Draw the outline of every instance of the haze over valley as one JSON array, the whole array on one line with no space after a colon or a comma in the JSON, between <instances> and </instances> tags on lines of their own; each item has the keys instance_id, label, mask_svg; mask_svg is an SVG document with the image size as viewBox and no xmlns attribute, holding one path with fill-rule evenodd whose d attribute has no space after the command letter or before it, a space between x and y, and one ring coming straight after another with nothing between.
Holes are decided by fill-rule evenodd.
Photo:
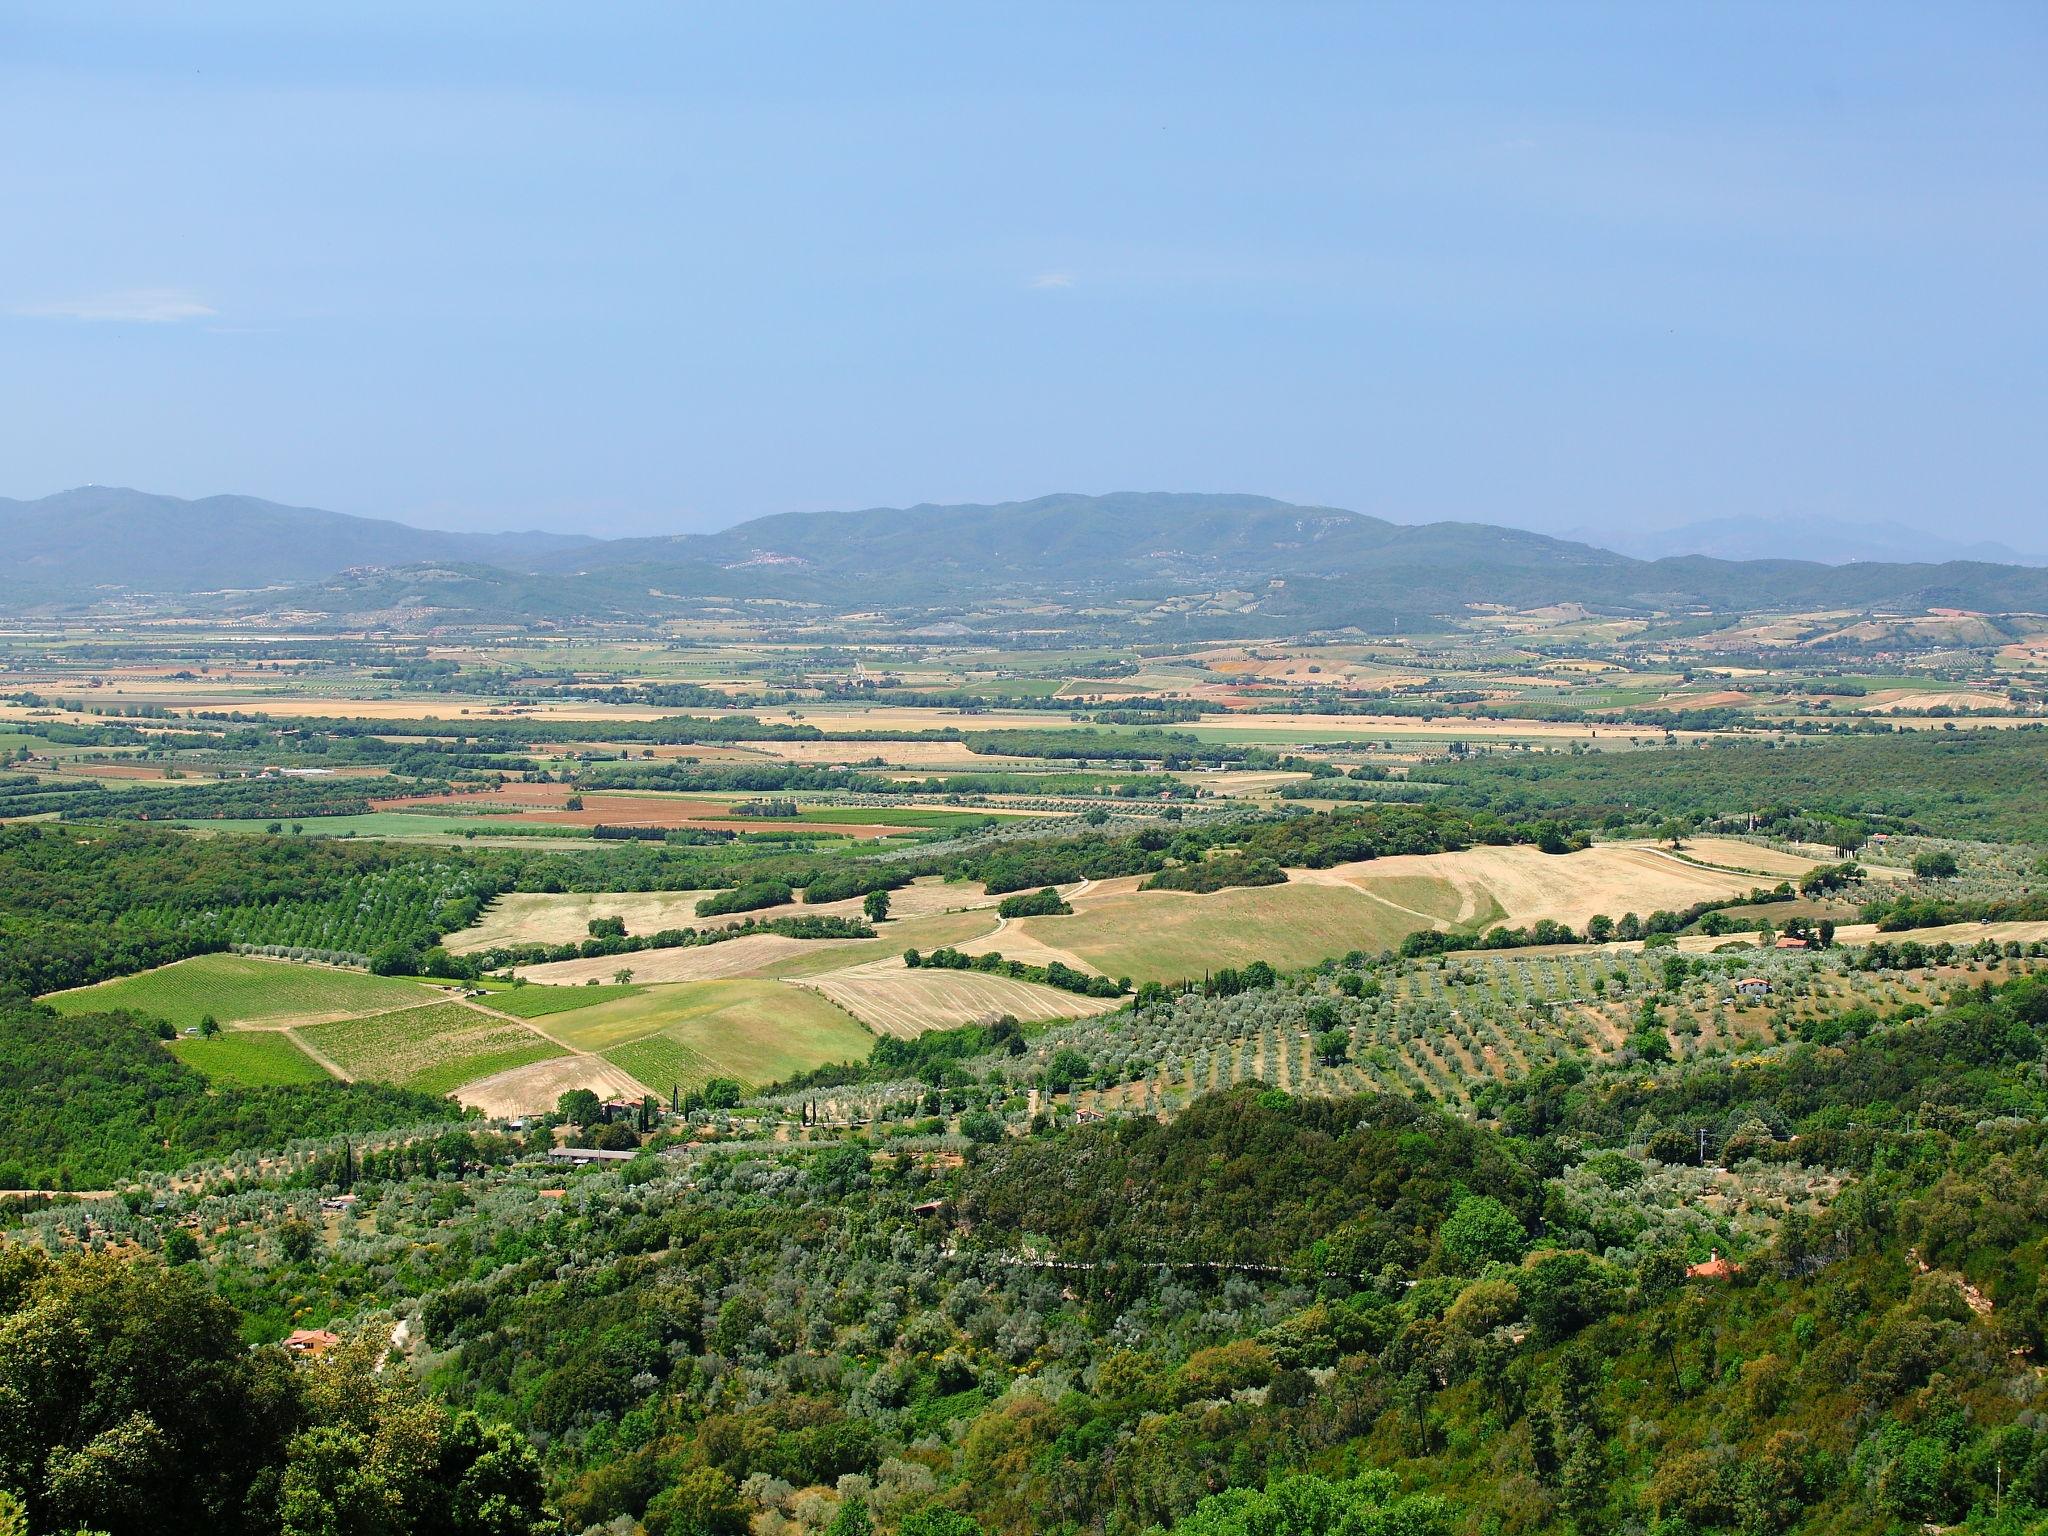
<instances>
[{"instance_id":1,"label":"haze over valley","mask_svg":"<svg viewBox=\"0 0 2048 1536\"><path fill-rule=\"evenodd\" d=\"M2048 571L2043 555L2048 25L2028 7L926 6L28 4L0 17L0 193L20 239L0 244L0 949L0 1536L2041 1536L2048 1514Z\"/></svg>"}]
</instances>

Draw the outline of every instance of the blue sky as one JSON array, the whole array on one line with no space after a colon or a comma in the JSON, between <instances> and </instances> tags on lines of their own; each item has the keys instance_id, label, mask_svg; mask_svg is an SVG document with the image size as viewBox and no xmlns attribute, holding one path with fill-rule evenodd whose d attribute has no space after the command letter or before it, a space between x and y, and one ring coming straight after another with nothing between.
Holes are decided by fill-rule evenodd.
<instances>
[{"instance_id":1,"label":"blue sky","mask_svg":"<svg viewBox=\"0 0 2048 1536\"><path fill-rule=\"evenodd\" d=\"M647 532L719 526L760 512L1134 488L1254 491L1418 521L1450 516L1544 528L1651 526L1726 515L1871 517L2032 544L2048 509L2048 5L1033 5L15 4L0 19L0 493L24 497L91 480L194 495L227 490L439 525Z\"/></svg>"}]
</instances>

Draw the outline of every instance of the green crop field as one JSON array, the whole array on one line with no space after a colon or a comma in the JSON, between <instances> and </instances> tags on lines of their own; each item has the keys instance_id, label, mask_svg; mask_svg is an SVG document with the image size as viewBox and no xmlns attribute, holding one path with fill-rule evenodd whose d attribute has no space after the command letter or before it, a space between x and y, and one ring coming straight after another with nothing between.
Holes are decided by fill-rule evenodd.
<instances>
[{"instance_id":1,"label":"green crop field","mask_svg":"<svg viewBox=\"0 0 2048 1536\"><path fill-rule=\"evenodd\" d=\"M431 1093L445 1093L475 1079L564 1054L559 1046L520 1024L493 1017L458 1003L439 1004L313 1026L302 1031L306 1040L353 1078L381 1080Z\"/></svg>"},{"instance_id":2,"label":"green crop field","mask_svg":"<svg viewBox=\"0 0 2048 1536\"><path fill-rule=\"evenodd\" d=\"M646 987L616 1002L576 1011L550 1021L550 1032L578 1049L597 1051L649 1085L664 1088L671 1082L689 1083L711 1075L730 1076L755 1085L830 1062L865 1059L875 1038L846 1013L810 991L782 983L751 980L720 980ZM693 1076L645 1076L628 1059L646 1062L664 1046L635 1050L653 1040L685 1049L700 1065Z\"/></svg>"},{"instance_id":3,"label":"green crop field","mask_svg":"<svg viewBox=\"0 0 2048 1536\"><path fill-rule=\"evenodd\" d=\"M988 819L986 813L915 807L817 807L800 809L799 819L805 822L829 825L882 825L921 829L939 828L949 830L982 823Z\"/></svg>"},{"instance_id":4,"label":"green crop field","mask_svg":"<svg viewBox=\"0 0 2048 1536\"><path fill-rule=\"evenodd\" d=\"M518 829L515 818L487 815L458 816L426 812L374 811L355 815L307 816L296 819L303 836L353 836L392 839L462 839L472 832L480 837L561 840L577 843L589 841L581 828L550 826ZM195 818L170 821L163 824L207 832L264 834L277 818ZM293 818L282 818L286 827L293 825ZM159 787L140 780L144 788Z\"/></svg>"},{"instance_id":5,"label":"green crop field","mask_svg":"<svg viewBox=\"0 0 2048 1536\"><path fill-rule=\"evenodd\" d=\"M232 1031L208 1038L185 1038L171 1043L169 1048L180 1060L220 1082L247 1087L280 1086L328 1081L329 1074L306 1054L282 1031Z\"/></svg>"},{"instance_id":6,"label":"green crop field","mask_svg":"<svg viewBox=\"0 0 2048 1536\"><path fill-rule=\"evenodd\" d=\"M1088 903L1071 916L1026 919L1022 925L1032 938L1075 955L1105 975L1143 980L1177 980L1261 959L1281 968L1297 968L1355 949L1375 952L1398 943L1404 934L1427 925L1421 919L1342 886L1292 883L1212 893L1131 892Z\"/></svg>"},{"instance_id":7,"label":"green crop field","mask_svg":"<svg viewBox=\"0 0 2048 1536\"><path fill-rule=\"evenodd\" d=\"M492 990L489 996L479 1001L486 1007L524 1019L534 1019L609 1003L634 996L644 989L632 985L602 984L597 986L569 986L533 985Z\"/></svg>"},{"instance_id":8,"label":"green crop field","mask_svg":"<svg viewBox=\"0 0 2048 1536\"><path fill-rule=\"evenodd\" d=\"M204 1015L211 1014L223 1025L311 1022L426 1003L438 994L415 982L256 956L213 953L92 986L48 995L42 1000L66 1015L126 1008L165 1020L180 1030L198 1025Z\"/></svg>"},{"instance_id":9,"label":"green crop field","mask_svg":"<svg viewBox=\"0 0 2048 1536\"><path fill-rule=\"evenodd\" d=\"M725 1075L720 1066L689 1046L666 1035L657 1034L614 1047L602 1053L604 1058L643 1084L665 1091L673 1087L694 1088L713 1076Z\"/></svg>"},{"instance_id":10,"label":"green crop field","mask_svg":"<svg viewBox=\"0 0 2048 1536\"><path fill-rule=\"evenodd\" d=\"M1464 893L1458 886L1447 880L1428 876L1393 876L1372 880L1371 893L1398 907L1403 907L1449 922L1456 922L1463 907ZM1497 903L1493 903L1490 916L1501 912Z\"/></svg>"}]
</instances>

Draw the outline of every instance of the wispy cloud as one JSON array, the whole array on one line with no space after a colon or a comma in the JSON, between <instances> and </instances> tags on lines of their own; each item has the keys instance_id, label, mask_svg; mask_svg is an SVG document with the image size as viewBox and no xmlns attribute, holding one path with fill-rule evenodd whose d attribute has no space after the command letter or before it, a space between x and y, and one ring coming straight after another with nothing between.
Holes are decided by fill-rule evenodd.
<instances>
[{"instance_id":1,"label":"wispy cloud","mask_svg":"<svg viewBox=\"0 0 2048 1536\"><path fill-rule=\"evenodd\" d=\"M109 292L80 298L20 307L16 313L31 317L80 321L162 324L214 317L217 311L187 290L168 288L143 288Z\"/></svg>"},{"instance_id":2,"label":"wispy cloud","mask_svg":"<svg viewBox=\"0 0 2048 1536\"><path fill-rule=\"evenodd\" d=\"M1071 288L1075 283L1074 275L1066 272L1047 272L1036 275L1029 280L1029 286L1035 289L1062 289Z\"/></svg>"}]
</instances>

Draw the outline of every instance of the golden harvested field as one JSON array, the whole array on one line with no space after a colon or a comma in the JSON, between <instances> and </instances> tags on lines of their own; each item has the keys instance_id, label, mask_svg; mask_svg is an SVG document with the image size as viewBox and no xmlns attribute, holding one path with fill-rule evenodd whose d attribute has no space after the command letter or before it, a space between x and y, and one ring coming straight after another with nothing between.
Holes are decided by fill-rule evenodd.
<instances>
[{"instance_id":1,"label":"golden harvested field","mask_svg":"<svg viewBox=\"0 0 2048 1536\"><path fill-rule=\"evenodd\" d=\"M1116 1000L1091 998L1034 983L968 971L911 970L896 956L820 975L801 982L880 1033L910 1038L929 1030L993 1021L1006 1013L1025 1021L1088 1017L1120 1006Z\"/></svg>"},{"instance_id":2,"label":"golden harvested field","mask_svg":"<svg viewBox=\"0 0 2048 1536\"><path fill-rule=\"evenodd\" d=\"M1318 870L1292 870L1286 885L1198 894L1139 890L1136 877L1105 881L1072 897L1074 916L1020 919L966 944L970 952L991 950L1038 963L1057 957L1112 976L1172 980L1261 959L1286 969L1355 950L1380 951L1416 929L1522 926L1547 918L1581 929L1591 916L1680 909L1699 901L1734 896L1805 873L1812 860L1737 840L1708 838L1688 844L1688 855L1741 868L1710 868L1643 844L1606 844L1568 855L1546 855L1531 847L1481 847L1448 854L1394 856Z\"/></svg>"},{"instance_id":3,"label":"golden harvested field","mask_svg":"<svg viewBox=\"0 0 2048 1536\"><path fill-rule=\"evenodd\" d=\"M1300 967L1354 949L1376 952L1399 942L1405 934L1429 923L1339 881L1312 883L1292 880L1287 884L1201 894L1134 890L1135 881L1108 881L1073 899L1074 915L1018 919L1009 926L1054 949L1068 951L1102 974L1139 980L1176 980L1262 958L1280 969ZM1007 943L1007 930L991 947L1029 959L1023 946Z\"/></svg>"},{"instance_id":4,"label":"golden harvested field","mask_svg":"<svg viewBox=\"0 0 2048 1536\"><path fill-rule=\"evenodd\" d=\"M511 893L498 897L473 926L449 936L444 945L455 954L501 945L578 942L587 936L590 920L614 915L623 918L629 934L647 934L670 928L708 925L695 916L695 904L710 893L700 890L668 892L598 893ZM631 964L643 956L621 957L617 964Z\"/></svg>"},{"instance_id":5,"label":"golden harvested field","mask_svg":"<svg viewBox=\"0 0 2048 1536\"><path fill-rule=\"evenodd\" d=\"M418 695L407 697L355 698L332 694L297 694L279 689L272 679L259 684L211 686L170 678L145 678L91 691L91 702L100 709L122 702L147 703L180 712L240 710L283 718L350 718L362 720L447 720L453 724L497 718L551 719L573 721L647 721L675 714L673 710L560 700L508 708L503 700L480 696ZM44 680L44 687L75 690L76 683L58 676Z\"/></svg>"},{"instance_id":6,"label":"golden harvested field","mask_svg":"<svg viewBox=\"0 0 2048 1536\"><path fill-rule=\"evenodd\" d=\"M1219 773L1193 772L1176 773L1175 777L1212 793L1233 797L1256 797L1272 794L1285 784L1306 779L1307 775L1300 771L1232 771Z\"/></svg>"},{"instance_id":7,"label":"golden harvested field","mask_svg":"<svg viewBox=\"0 0 2048 1536\"><path fill-rule=\"evenodd\" d=\"M1733 872L1704 867L1646 845L1603 844L1572 854L1547 855L1529 846L1479 847L1448 854L1402 855L1294 874L1299 880L1340 882L1399 903L1407 881L1420 878L1449 883L1461 894L1452 922L1460 925L1492 920L1519 927L1547 918L1580 929L1591 916L1680 909L1699 901L1729 897L1800 874L1812 866L1792 856L1737 842L1733 846L1751 867L1772 866L1770 873Z\"/></svg>"},{"instance_id":8,"label":"golden harvested field","mask_svg":"<svg viewBox=\"0 0 2048 1536\"><path fill-rule=\"evenodd\" d=\"M511 893L496 899L473 926L449 937L445 944L453 953L464 953L503 944L577 942L586 937L590 920L611 915L623 918L629 935L652 934L668 928L712 928L734 926L747 921L806 915L860 917L862 898L810 905L794 902L753 912L697 917L694 906L711 891L694 890L678 892L576 893ZM991 909L1000 898L989 896L978 884L931 877L890 893L893 917L910 920L947 912ZM657 975L657 957L676 951L643 951L614 958L609 967L559 975L580 981L589 975L608 976L623 964L641 973L643 960L650 962L647 980L690 979L696 975L733 974L727 971L699 972L689 967L687 975ZM540 976L538 966L527 973L535 979L559 979L556 975ZM591 962L555 962L585 966Z\"/></svg>"},{"instance_id":9,"label":"golden harvested field","mask_svg":"<svg viewBox=\"0 0 2048 1536\"><path fill-rule=\"evenodd\" d=\"M1096 967L1076 953L1055 947L1027 930L1023 919L1012 919L989 931L952 946L971 956L994 952L1029 964L1045 965L1055 961L1086 972L1096 972Z\"/></svg>"},{"instance_id":10,"label":"golden harvested field","mask_svg":"<svg viewBox=\"0 0 2048 1536\"><path fill-rule=\"evenodd\" d=\"M1814 845L1800 845L1800 851L1789 852L1732 837L1694 836L1685 839L1677 854L1681 859L1769 877L1773 880L1798 879L1819 863L1839 861L1840 855L1831 850ZM1613 846L1656 847L1646 843Z\"/></svg>"},{"instance_id":11,"label":"golden harvested field","mask_svg":"<svg viewBox=\"0 0 2048 1536\"><path fill-rule=\"evenodd\" d=\"M1879 942L1901 943L1911 941L1930 947L1945 942L1957 945L1971 945L1986 939L2002 944L2009 942L2031 943L2048 939L2048 921L2013 921L1985 923L1961 923L1895 932L1880 932L1874 924L1851 924L1839 926L1834 937L1838 944L1855 946ZM1690 943L1691 939L1680 939L1682 948Z\"/></svg>"},{"instance_id":12,"label":"golden harvested field","mask_svg":"<svg viewBox=\"0 0 2048 1536\"><path fill-rule=\"evenodd\" d=\"M939 706L875 706L853 705L808 705L792 710L764 709L754 712L763 723L811 725L825 732L964 730L982 731L1013 728L1041 728L1046 724L1043 713L1029 710L993 710L970 716L958 709ZM922 745L950 746L964 753L958 743L845 741L810 744L837 747L842 755L832 761L849 761L903 747ZM806 744L801 742L762 742L764 748Z\"/></svg>"},{"instance_id":13,"label":"golden harvested field","mask_svg":"<svg viewBox=\"0 0 2048 1536\"><path fill-rule=\"evenodd\" d=\"M850 764L880 757L890 766L914 769L921 773L952 771L983 771L1008 768L1046 768L1044 760L998 755L976 755L958 741L815 741L797 740L750 743L760 756L811 766ZM864 723L861 728L899 725L892 710L890 721ZM957 726L963 723L957 714L943 723ZM923 728L907 722L899 722L903 729ZM977 719L974 723L977 729L991 728Z\"/></svg>"},{"instance_id":14,"label":"golden harvested field","mask_svg":"<svg viewBox=\"0 0 2048 1536\"><path fill-rule=\"evenodd\" d=\"M951 891L977 906L891 920L879 927L875 939L797 939L775 934L753 934L711 945L641 951L625 955L545 963L521 968L520 973L533 982L580 985L593 977L607 983L620 968L632 969L636 983L695 981L741 977L794 978L902 952L904 948L955 944L989 930L995 923L990 899L969 886L931 886L933 892ZM772 914L804 912L850 915L858 910L858 902L769 909ZM698 920L698 927L741 921L740 917Z\"/></svg>"},{"instance_id":15,"label":"golden harvested field","mask_svg":"<svg viewBox=\"0 0 2048 1536\"><path fill-rule=\"evenodd\" d=\"M1397 738L1406 736L1482 738L1496 735L1519 739L1545 739L1559 744L1574 741L1625 741L1631 731L1622 726L1541 721L1443 717L1431 722L1408 716L1291 714L1281 715L1233 714L1205 715L1186 729L1226 731L1254 740L1263 732L1288 740L1325 732L1331 740ZM1681 732L1679 740L1697 739L1701 733Z\"/></svg>"},{"instance_id":16,"label":"golden harvested field","mask_svg":"<svg viewBox=\"0 0 2048 1536\"><path fill-rule=\"evenodd\" d=\"M553 1110L562 1093L585 1087L605 1098L637 1098L653 1090L599 1055L571 1055L540 1061L484 1077L463 1085L455 1095L459 1102L490 1115L507 1116Z\"/></svg>"},{"instance_id":17,"label":"golden harvested field","mask_svg":"<svg viewBox=\"0 0 2048 1536\"><path fill-rule=\"evenodd\" d=\"M1939 707L1968 710L2002 705L2006 702L2004 695L1966 690L1914 690L1898 689L1881 691L1870 695L1860 703L1858 712L1869 714L1916 713Z\"/></svg>"},{"instance_id":18,"label":"golden harvested field","mask_svg":"<svg viewBox=\"0 0 2048 1536\"><path fill-rule=\"evenodd\" d=\"M877 939L843 943L806 943L801 950L788 952L763 966L752 974L787 980L798 980L872 960L899 955L908 947L927 949L948 945L960 946L991 931L998 922L990 908L968 911L956 911L886 923L879 928ZM1007 931L1013 935L1017 930L1013 924Z\"/></svg>"},{"instance_id":19,"label":"golden harvested field","mask_svg":"<svg viewBox=\"0 0 2048 1536\"><path fill-rule=\"evenodd\" d=\"M521 968L518 973L535 983L576 985L592 978L608 981L621 969L631 969L635 983L698 981L751 974L773 961L826 948L836 949L873 942L855 939L802 940L774 934L754 934L716 944L641 951L631 954L545 963Z\"/></svg>"}]
</instances>

